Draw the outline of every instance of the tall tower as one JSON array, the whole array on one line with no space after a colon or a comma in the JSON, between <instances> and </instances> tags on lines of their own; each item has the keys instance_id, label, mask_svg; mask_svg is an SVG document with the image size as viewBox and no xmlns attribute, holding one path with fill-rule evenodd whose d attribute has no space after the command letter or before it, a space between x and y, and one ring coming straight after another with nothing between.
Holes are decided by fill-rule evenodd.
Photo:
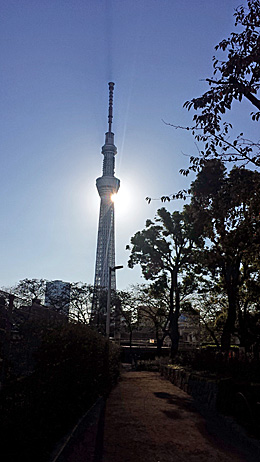
<instances>
[{"instance_id":1,"label":"tall tower","mask_svg":"<svg viewBox=\"0 0 260 462\"><path fill-rule=\"evenodd\" d=\"M114 133L112 133L113 105L113 99L114 83L109 82L109 100L108 123L108 131L105 135L105 143L101 151L104 157L103 162L103 173L101 177L97 178L96 183L97 188L100 198L100 209L98 233L96 260L94 288L96 295L99 289L107 290L109 283L109 267L115 267L115 242L114 219L114 204L111 198L113 194L118 192L120 185L120 180L114 176L115 166L115 156L117 152L117 148L114 144ZM116 290L115 271L111 271L111 289ZM97 309L97 299L94 298L93 310Z\"/></svg>"}]
</instances>

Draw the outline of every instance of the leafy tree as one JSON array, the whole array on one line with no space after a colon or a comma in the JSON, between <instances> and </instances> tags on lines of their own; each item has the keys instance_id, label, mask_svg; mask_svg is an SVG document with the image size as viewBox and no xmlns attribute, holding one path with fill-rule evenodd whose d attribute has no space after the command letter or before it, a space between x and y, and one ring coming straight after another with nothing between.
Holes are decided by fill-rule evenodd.
<instances>
[{"instance_id":1,"label":"leafy tree","mask_svg":"<svg viewBox=\"0 0 260 462\"><path fill-rule=\"evenodd\" d=\"M244 284L240 287L239 298L238 327L238 336L240 340L240 344L245 347L246 351L247 351L251 348L253 344L258 343L259 345L260 331L257 332L256 326L259 326L258 320L260 312L260 304L259 300L260 286L260 266L259 255L255 254L250 260L250 265L247 261L243 266L243 276Z\"/></svg>"},{"instance_id":2,"label":"leafy tree","mask_svg":"<svg viewBox=\"0 0 260 462\"><path fill-rule=\"evenodd\" d=\"M66 286L60 291L52 290L54 291L49 291L48 298L48 305L55 311L67 311L69 304L69 316L70 320L85 324L88 324L90 319L92 306L93 294L93 286L80 282L73 283L70 283L70 289ZM18 284L8 290L12 293L18 296L16 306L18 303L31 305L34 300L39 300L43 305L45 300L46 283L45 279L27 279L20 280Z\"/></svg>"},{"instance_id":3,"label":"leafy tree","mask_svg":"<svg viewBox=\"0 0 260 462\"><path fill-rule=\"evenodd\" d=\"M216 287L211 287L206 290L201 291L197 294L196 299L196 304L199 308L201 329L200 330L200 340L202 344L205 343L205 344L214 343L217 349L220 349L221 345L221 336L226 318L228 309L227 297L223 290L218 286Z\"/></svg>"},{"instance_id":4,"label":"leafy tree","mask_svg":"<svg viewBox=\"0 0 260 462\"><path fill-rule=\"evenodd\" d=\"M198 173L207 160L219 158L224 162L229 162L246 166L260 167L260 140L250 140L243 132L231 138L232 125L222 117L226 112L232 109L233 100L240 101L246 99L252 103L253 109L258 111L251 113L252 120L258 122L260 117L260 101L259 97L260 79L260 0L247 0L247 6L241 5L234 11L235 27L239 28L239 32L232 32L228 38L221 40L214 50L225 53L221 61L217 56L213 56L213 77L205 79L209 86L209 90L202 95L184 103L184 108L196 110L193 119L193 125L186 127L169 123L166 124L176 129L187 130L193 134L199 154L190 156L190 167L179 171L187 176L191 170ZM164 196L160 199L164 202L178 198L186 198L190 190L183 190L169 196ZM149 203L152 198L145 198Z\"/></svg>"},{"instance_id":5,"label":"leafy tree","mask_svg":"<svg viewBox=\"0 0 260 462\"><path fill-rule=\"evenodd\" d=\"M23 379L12 380L1 392L0 401L1 417L0 421L1 441L1 453L5 461L23 460L43 462L50 459L50 455L58 441L71 431L80 419L101 396L106 396L116 382L119 374L119 349L113 344L108 345L108 341L85 325L69 323L62 326L46 326L41 335L41 342L34 354L36 361L34 369L30 374L26 373ZM16 444L12 443L15 434Z\"/></svg>"},{"instance_id":6,"label":"leafy tree","mask_svg":"<svg viewBox=\"0 0 260 462\"><path fill-rule=\"evenodd\" d=\"M14 286L10 288L10 291L14 294L22 298L23 303L31 304L33 300L37 299L41 301L42 302L44 301L46 280L44 279L31 279L25 278L27 279L20 280L17 285Z\"/></svg>"},{"instance_id":7,"label":"leafy tree","mask_svg":"<svg viewBox=\"0 0 260 462\"><path fill-rule=\"evenodd\" d=\"M215 49L226 53L226 58L220 60L215 56L213 57L214 77L206 79L210 88L201 96L188 101L184 105L188 110L192 108L196 111L193 117L194 125L191 129L197 141L204 143L205 147L198 156L191 157L192 169L197 171L203 164L205 159L215 158L219 157L224 161L234 162L241 161L245 164L251 163L255 166L260 167L260 143L245 138L243 133L239 134L232 142L228 133L232 127L230 123L221 120L227 110L231 110L233 101L236 100L240 101L244 98L250 101L257 112L251 112L252 121L258 121L260 116L260 100L258 96L260 85L260 0L247 0L247 6L239 6L235 11L235 26L239 26L239 32L232 32L230 36L219 43ZM189 170L182 172L187 174Z\"/></svg>"},{"instance_id":8,"label":"leafy tree","mask_svg":"<svg viewBox=\"0 0 260 462\"><path fill-rule=\"evenodd\" d=\"M93 293L94 289L92 285L80 282L71 283L70 292L70 313L69 315L70 319L83 324L89 324L92 308Z\"/></svg>"},{"instance_id":9,"label":"leafy tree","mask_svg":"<svg viewBox=\"0 0 260 462\"><path fill-rule=\"evenodd\" d=\"M131 239L131 246L126 246L131 252L128 264L131 269L137 264L140 264L144 279L163 284L169 289L168 314L168 333L172 341L171 352L173 357L177 351L179 342L178 321L180 310L180 276L185 270L185 268L192 258L192 252L198 237L194 230L188 214L184 212L181 213L177 211L170 213L164 207L157 211L155 221L147 220L145 229L136 233Z\"/></svg>"},{"instance_id":10,"label":"leafy tree","mask_svg":"<svg viewBox=\"0 0 260 462\"><path fill-rule=\"evenodd\" d=\"M94 287L93 289L92 304L90 322L93 328L104 335L105 335L106 331L106 321L107 299L107 290L102 287ZM115 299L115 295L111 289L111 308Z\"/></svg>"},{"instance_id":11,"label":"leafy tree","mask_svg":"<svg viewBox=\"0 0 260 462\"><path fill-rule=\"evenodd\" d=\"M146 324L150 325L155 332L157 347L157 351L158 355L162 355L161 354L162 347L165 339L168 335L169 307L169 296L167 284L165 284L165 279L162 278L161 280L158 280L149 286L143 286L139 294L139 312L140 322Z\"/></svg>"},{"instance_id":12,"label":"leafy tree","mask_svg":"<svg viewBox=\"0 0 260 462\"><path fill-rule=\"evenodd\" d=\"M150 285L138 284L131 287L130 291L120 291L118 294L121 300L122 306L122 314L125 321L125 324L130 334L130 347L132 340L132 335L134 331L147 327L154 333L155 333L157 346L157 352L160 356L164 340L168 333L168 296L167 289L164 284L161 284L161 281L155 281L160 283L160 289L156 283Z\"/></svg>"},{"instance_id":13,"label":"leafy tree","mask_svg":"<svg viewBox=\"0 0 260 462\"><path fill-rule=\"evenodd\" d=\"M219 78L216 79L206 79L210 85L210 89L199 98L195 98L190 102L185 103L186 106L202 110L202 114L193 116L196 124L213 133L220 130L220 123L222 116L226 110L231 110L231 105L234 99L240 101L244 98L248 99L252 104L256 108L260 111L260 100L256 96L260 87L260 37L259 33L260 25L260 5L259 0L247 0L247 7L243 6L239 6L235 12L235 26L239 26L242 30L236 33L233 32L227 39L223 39L214 49L228 52L226 59L220 61L215 55L213 59L214 74ZM253 120L260 118L260 112L252 115Z\"/></svg>"},{"instance_id":14,"label":"leafy tree","mask_svg":"<svg viewBox=\"0 0 260 462\"><path fill-rule=\"evenodd\" d=\"M230 346L231 336L234 332L239 306L240 291L246 280L256 257L259 262L260 224L260 199L259 194L260 174L246 169L235 168L227 175L224 166L220 161L208 161L191 186L192 198L189 208L195 224L206 239L205 244L201 251L200 257L202 263L217 280L221 282L228 298L228 312L222 335L221 344L223 350L227 351Z\"/></svg>"},{"instance_id":15,"label":"leafy tree","mask_svg":"<svg viewBox=\"0 0 260 462\"><path fill-rule=\"evenodd\" d=\"M139 305L138 304L138 300L136 296L136 292L135 287L131 287L131 291L118 291L117 294L120 300L120 310L122 318L123 318L122 323L122 327L126 328L126 329L129 334L129 340L130 352L132 348L132 339L134 330L138 329L139 322L138 309Z\"/></svg>"}]
</instances>

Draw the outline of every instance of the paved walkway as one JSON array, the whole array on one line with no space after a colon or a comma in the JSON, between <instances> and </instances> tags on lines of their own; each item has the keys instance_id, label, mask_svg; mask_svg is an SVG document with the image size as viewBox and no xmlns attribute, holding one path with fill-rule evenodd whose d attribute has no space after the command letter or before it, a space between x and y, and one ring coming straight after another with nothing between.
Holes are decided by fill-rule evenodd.
<instances>
[{"instance_id":1,"label":"paved walkway","mask_svg":"<svg viewBox=\"0 0 260 462\"><path fill-rule=\"evenodd\" d=\"M146 372L126 372L116 387L109 396L106 406L104 427L103 462L254 462L260 459L254 454L250 453L248 448L223 426L223 420L215 417L205 418L197 411L190 396L161 377L158 373Z\"/></svg>"}]
</instances>

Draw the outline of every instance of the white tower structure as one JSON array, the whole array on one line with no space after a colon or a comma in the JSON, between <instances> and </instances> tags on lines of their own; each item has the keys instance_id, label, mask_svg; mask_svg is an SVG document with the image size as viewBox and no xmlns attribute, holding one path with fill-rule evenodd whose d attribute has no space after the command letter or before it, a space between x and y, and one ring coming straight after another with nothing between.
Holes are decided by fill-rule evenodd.
<instances>
[{"instance_id":1,"label":"white tower structure","mask_svg":"<svg viewBox=\"0 0 260 462\"><path fill-rule=\"evenodd\" d=\"M96 257L95 278L94 285L96 296L100 288L108 291L109 283L109 277L111 278L111 289L115 291L116 287L115 271L110 272L109 276L109 269L115 267L115 241L114 218L114 203L112 200L112 195L118 192L120 185L120 180L114 176L115 170L115 156L118 150L114 144L114 133L112 133L113 105L113 99L114 83L109 82L109 101L108 124L108 131L105 135L105 143L101 151L104 157L103 162L103 173L101 177L97 178L96 183L97 188L100 198L100 209ZM97 309L97 296L94 300L93 310Z\"/></svg>"}]
</instances>

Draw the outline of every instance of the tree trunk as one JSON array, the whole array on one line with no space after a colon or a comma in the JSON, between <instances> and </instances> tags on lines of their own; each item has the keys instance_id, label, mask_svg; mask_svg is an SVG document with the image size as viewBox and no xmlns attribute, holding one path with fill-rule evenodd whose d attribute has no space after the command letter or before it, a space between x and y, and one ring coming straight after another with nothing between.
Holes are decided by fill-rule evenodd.
<instances>
[{"instance_id":1,"label":"tree trunk","mask_svg":"<svg viewBox=\"0 0 260 462\"><path fill-rule=\"evenodd\" d=\"M226 266L223 270L223 274L225 282L228 299L228 314L223 330L221 338L221 347L222 351L227 352L229 351L231 342L231 336L234 332L235 325L238 305L239 295L238 288L239 290L240 264L241 259L239 255L234 258L231 257Z\"/></svg>"},{"instance_id":2,"label":"tree trunk","mask_svg":"<svg viewBox=\"0 0 260 462\"><path fill-rule=\"evenodd\" d=\"M173 359L176 355L178 351L179 341L179 340L178 319L179 315L177 315L176 310L173 316L171 328L171 358Z\"/></svg>"},{"instance_id":3,"label":"tree trunk","mask_svg":"<svg viewBox=\"0 0 260 462\"><path fill-rule=\"evenodd\" d=\"M130 353L131 355L132 353L132 333L133 335L132 329L130 330L129 339Z\"/></svg>"},{"instance_id":4,"label":"tree trunk","mask_svg":"<svg viewBox=\"0 0 260 462\"><path fill-rule=\"evenodd\" d=\"M162 348L164 340L164 338L159 338L159 336L157 337L156 335L157 341L157 355L160 356L162 355Z\"/></svg>"},{"instance_id":5,"label":"tree trunk","mask_svg":"<svg viewBox=\"0 0 260 462\"><path fill-rule=\"evenodd\" d=\"M179 292L177 276L178 276L177 269L173 272L172 279L172 285L171 292L172 290L171 304L172 302L171 311L171 315L169 328L169 332L171 340L171 358L173 359L177 353L178 352L179 342L179 337L178 322L180 310L180 296ZM174 303L173 296L175 293L175 310L173 310Z\"/></svg>"},{"instance_id":6,"label":"tree trunk","mask_svg":"<svg viewBox=\"0 0 260 462\"><path fill-rule=\"evenodd\" d=\"M205 327L209 333L215 343L218 350L220 350L220 345L218 340L216 336L215 335L214 331L209 327L205 320L201 317L203 324L204 322Z\"/></svg>"},{"instance_id":7,"label":"tree trunk","mask_svg":"<svg viewBox=\"0 0 260 462\"><path fill-rule=\"evenodd\" d=\"M249 345L248 338L247 319L247 311L248 301L244 302L243 313L241 309L240 308L238 315L239 326L240 340L240 346L245 348L247 353L248 351Z\"/></svg>"},{"instance_id":8,"label":"tree trunk","mask_svg":"<svg viewBox=\"0 0 260 462\"><path fill-rule=\"evenodd\" d=\"M228 310L228 314L223 330L221 338L221 350L225 352L228 352L230 348L231 340L231 335L232 335L234 331L236 318L237 300L237 289L236 285L235 287L231 285L228 289L228 304L229 302Z\"/></svg>"}]
</instances>

